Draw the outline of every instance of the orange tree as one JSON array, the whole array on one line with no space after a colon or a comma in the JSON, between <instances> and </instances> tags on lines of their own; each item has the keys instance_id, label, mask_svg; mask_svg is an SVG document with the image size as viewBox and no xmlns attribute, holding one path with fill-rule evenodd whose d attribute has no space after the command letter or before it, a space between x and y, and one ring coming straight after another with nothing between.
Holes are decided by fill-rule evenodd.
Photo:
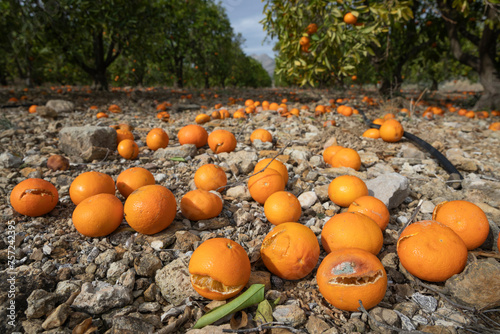
<instances>
[{"instance_id":1,"label":"orange tree","mask_svg":"<svg viewBox=\"0 0 500 334\"><path fill-rule=\"evenodd\" d=\"M261 22L270 37L279 39L277 45L279 54L276 60L276 67L275 74L289 84L310 85L326 84L333 79L341 81L345 77L357 74L356 68L361 61L369 55L375 55L374 48L383 48L380 42L380 35L389 32L391 26L396 22L408 20L412 17L411 1L400 0L386 1L352 0L340 1L312 0L305 1L267 0L264 9L265 17Z\"/></svg>"},{"instance_id":2,"label":"orange tree","mask_svg":"<svg viewBox=\"0 0 500 334\"><path fill-rule=\"evenodd\" d=\"M500 45L499 41L500 35L500 5L498 1L488 0L438 0L437 4L448 36L451 54L461 63L471 68L478 73L480 82L484 88L484 92L473 108L477 109L500 109ZM472 43L475 48L468 52L463 45L467 43Z\"/></svg>"}]
</instances>

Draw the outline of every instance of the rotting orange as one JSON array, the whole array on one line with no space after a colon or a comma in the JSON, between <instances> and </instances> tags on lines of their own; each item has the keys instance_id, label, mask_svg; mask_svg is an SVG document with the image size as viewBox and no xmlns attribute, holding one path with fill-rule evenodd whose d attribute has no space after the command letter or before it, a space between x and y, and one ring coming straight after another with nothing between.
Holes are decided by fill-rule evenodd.
<instances>
[{"instance_id":1,"label":"rotting orange","mask_svg":"<svg viewBox=\"0 0 500 334\"><path fill-rule=\"evenodd\" d=\"M370 309L376 306L384 298L387 288L387 274L380 260L373 254L364 250L356 248L346 248L335 250L328 254L321 263L317 271L316 278L319 290L323 296L330 304L339 309L352 312L357 311L360 306L359 301L360 299L365 309Z\"/></svg>"},{"instance_id":2,"label":"rotting orange","mask_svg":"<svg viewBox=\"0 0 500 334\"><path fill-rule=\"evenodd\" d=\"M198 148L202 147L206 145L208 140L208 134L206 130L202 126L198 125L191 124L185 126L180 129L177 135L178 140L181 145L188 144L194 144Z\"/></svg>"},{"instance_id":3,"label":"rotting orange","mask_svg":"<svg viewBox=\"0 0 500 334\"><path fill-rule=\"evenodd\" d=\"M123 220L123 204L116 196L106 193L101 193L87 198L78 204L72 214L72 222L76 229L82 234L89 237L102 237L110 234L117 229Z\"/></svg>"},{"instance_id":4,"label":"rotting orange","mask_svg":"<svg viewBox=\"0 0 500 334\"><path fill-rule=\"evenodd\" d=\"M324 162L331 165L331 160L335 154L339 151L344 148L343 146L335 145L331 146L330 146L325 149L324 150L322 154Z\"/></svg>"},{"instance_id":5,"label":"rotting orange","mask_svg":"<svg viewBox=\"0 0 500 334\"><path fill-rule=\"evenodd\" d=\"M116 182L116 187L122 196L126 198L134 191L139 188L146 185L154 185L155 181L154 177L152 173L146 169L141 167L132 167L121 172L118 176Z\"/></svg>"},{"instance_id":6,"label":"rotting orange","mask_svg":"<svg viewBox=\"0 0 500 334\"><path fill-rule=\"evenodd\" d=\"M499 131L500 129L500 122L494 122L489 125L488 129L494 131Z\"/></svg>"},{"instance_id":7,"label":"rotting orange","mask_svg":"<svg viewBox=\"0 0 500 334\"><path fill-rule=\"evenodd\" d=\"M449 227L462 238L468 250L472 250L481 246L487 239L490 229L488 218L482 209L478 206L468 201L460 200L453 201L447 201L437 204L433 210L432 219L441 223Z\"/></svg>"},{"instance_id":8,"label":"rotting orange","mask_svg":"<svg viewBox=\"0 0 500 334\"><path fill-rule=\"evenodd\" d=\"M351 203L348 209L348 212L358 212L363 214L369 217L375 221L383 232L386 228L390 219L390 215L389 211L387 207L382 201L375 197L371 196L361 196Z\"/></svg>"},{"instance_id":9,"label":"rotting orange","mask_svg":"<svg viewBox=\"0 0 500 334\"><path fill-rule=\"evenodd\" d=\"M462 239L450 228L445 225L433 220L426 220L415 222L404 229L399 238L397 244L397 252L401 265L411 274L421 279L432 282L441 282L446 280L452 276L459 273L464 269L467 262L468 251L466 246Z\"/></svg>"},{"instance_id":10,"label":"rotting orange","mask_svg":"<svg viewBox=\"0 0 500 334\"><path fill-rule=\"evenodd\" d=\"M77 176L72 182L69 189L70 198L75 205L78 205L84 199L100 193L106 193L114 195L115 193L115 183L111 176L104 173L93 171L85 172Z\"/></svg>"},{"instance_id":11,"label":"rotting orange","mask_svg":"<svg viewBox=\"0 0 500 334\"><path fill-rule=\"evenodd\" d=\"M351 205L357 198L368 195L368 189L364 181L357 177L352 175L343 175L335 178L329 185L328 190L328 194L331 201L338 205L342 207L347 207Z\"/></svg>"},{"instance_id":12,"label":"rotting orange","mask_svg":"<svg viewBox=\"0 0 500 334\"><path fill-rule=\"evenodd\" d=\"M232 240L224 238L213 238L205 241L196 248L190 259L188 271L189 269L191 283L194 289L203 297L214 300L224 300L238 295L243 289L250 279L251 269L250 261L246 252L242 246Z\"/></svg>"},{"instance_id":13,"label":"rotting orange","mask_svg":"<svg viewBox=\"0 0 500 334\"><path fill-rule=\"evenodd\" d=\"M199 189L198 189L187 192L181 199L180 206L183 216L190 220L196 221L213 218L219 215L223 207L222 199L214 191L210 191Z\"/></svg>"},{"instance_id":14,"label":"rotting orange","mask_svg":"<svg viewBox=\"0 0 500 334\"><path fill-rule=\"evenodd\" d=\"M222 192L227 184L227 177L223 169L219 166L212 164L204 164L197 169L194 176L194 180L195 184L198 189L207 190L207 191L214 190Z\"/></svg>"},{"instance_id":15,"label":"rotting orange","mask_svg":"<svg viewBox=\"0 0 500 334\"><path fill-rule=\"evenodd\" d=\"M113 113L121 113L122 111L122 110L118 105L114 104L113 104L108 107L108 111L112 112Z\"/></svg>"},{"instance_id":16,"label":"rotting orange","mask_svg":"<svg viewBox=\"0 0 500 334\"><path fill-rule=\"evenodd\" d=\"M173 222L177 210L177 206L175 198L171 191L165 187L160 185L147 185L137 189L128 196L125 202L124 209L125 218L129 225L136 231L140 233L149 235L157 233L167 228Z\"/></svg>"},{"instance_id":17,"label":"rotting orange","mask_svg":"<svg viewBox=\"0 0 500 334\"><path fill-rule=\"evenodd\" d=\"M237 142L235 136L230 132L221 128L210 133L208 137L208 144L212 151L216 154L226 152L231 152L235 150Z\"/></svg>"},{"instance_id":18,"label":"rotting orange","mask_svg":"<svg viewBox=\"0 0 500 334\"><path fill-rule=\"evenodd\" d=\"M264 129L257 129L253 131L250 137L250 139L252 143L257 139L263 142L272 142L273 138L271 133L268 131Z\"/></svg>"},{"instance_id":19,"label":"rotting orange","mask_svg":"<svg viewBox=\"0 0 500 334\"><path fill-rule=\"evenodd\" d=\"M361 248L375 255L379 253L383 245L383 236L382 231L375 221L363 214L358 212L344 212L335 215L326 222L321 233L321 243L326 252L330 253L332 250L343 248Z\"/></svg>"},{"instance_id":20,"label":"rotting orange","mask_svg":"<svg viewBox=\"0 0 500 334\"><path fill-rule=\"evenodd\" d=\"M128 130L120 129L116 129L117 140L117 144L118 144L123 140L127 139L134 140L134 136L132 132Z\"/></svg>"},{"instance_id":21,"label":"rotting orange","mask_svg":"<svg viewBox=\"0 0 500 334\"><path fill-rule=\"evenodd\" d=\"M195 118L195 122L198 124L203 124L210 121L211 119L209 115L203 113L198 115Z\"/></svg>"},{"instance_id":22,"label":"rotting orange","mask_svg":"<svg viewBox=\"0 0 500 334\"><path fill-rule=\"evenodd\" d=\"M273 160L272 158L267 158L262 160L261 160L255 165L253 173L259 172L260 171L265 168L270 168L275 170L279 172L282 177L286 187L289 177L287 168L286 167L282 162L276 159Z\"/></svg>"},{"instance_id":23,"label":"rotting orange","mask_svg":"<svg viewBox=\"0 0 500 334\"><path fill-rule=\"evenodd\" d=\"M361 159L358 153L354 149L348 148L342 148L341 150L337 151L337 153L331 157L330 162L331 166L336 168L339 167L349 167L355 170L359 170L361 166Z\"/></svg>"},{"instance_id":24,"label":"rotting orange","mask_svg":"<svg viewBox=\"0 0 500 334\"><path fill-rule=\"evenodd\" d=\"M59 196L56 187L51 183L45 180L38 178L29 178L17 184L13 189L10 195L10 203L15 211L25 216L36 217L41 216L53 210L58 202Z\"/></svg>"},{"instance_id":25,"label":"rotting orange","mask_svg":"<svg viewBox=\"0 0 500 334\"><path fill-rule=\"evenodd\" d=\"M261 204L264 204L268 197L274 193L278 191L283 191L285 188L285 184L282 176L279 172L274 169L270 168L266 168L265 170L252 176L248 180L248 189L252 198L257 202Z\"/></svg>"},{"instance_id":26,"label":"rotting orange","mask_svg":"<svg viewBox=\"0 0 500 334\"><path fill-rule=\"evenodd\" d=\"M380 131L380 135L383 140L387 142L397 142L402 138L404 134L404 130L403 127L400 122L394 119L387 119L381 126L379 130Z\"/></svg>"},{"instance_id":27,"label":"rotting orange","mask_svg":"<svg viewBox=\"0 0 500 334\"><path fill-rule=\"evenodd\" d=\"M287 222L298 222L302 213L302 209L299 201L296 196L289 192L283 191L277 191L268 197L264 204L264 212L267 219L271 224L278 225Z\"/></svg>"},{"instance_id":28,"label":"rotting orange","mask_svg":"<svg viewBox=\"0 0 500 334\"><path fill-rule=\"evenodd\" d=\"M380 133L379 129L372 128L367 130L363 133L362 137L370 138L375 139L379 139L380 137Z\"/></svg>"},{"instance_id":29,"label":"rotting orange","mask_svg":"<svg viewBox=\"0 0 500 334\"><path fill-rule=\"evenodd\" d=\"M134 140L129 139L125 139L119 142L117 149L119 154L119 155L126 159L131 160L136 159L138 155L139 151L139 148L137 144Z\"/></svg>"},{"instance_id":30,"label":"rotting orange","mask_svg":"<svg viewBox=\"0 0 500 334\"><path fill-rule=\"evenodd\" d=\"M262 243L260 251L261 257L267 269L278 277L289 280L296 280L304 277L311 273L319 260L320 248L316 236L309 227L295 222L287 222L276 226L267 234Z\"/></svg>"},{"instance_id":31,"label":"rotting orange","mask_svg":"<svg viewBox=\"0 0 500 334\"><path fill-rule=\"evenodd\" d=\"M168 146L169 142L169 137L168 135L163 129L159 128L154 128L148 132L146 139L146 143L149 149L155 151L161 148L165 148Z\"/></svg>"}]
</instances>

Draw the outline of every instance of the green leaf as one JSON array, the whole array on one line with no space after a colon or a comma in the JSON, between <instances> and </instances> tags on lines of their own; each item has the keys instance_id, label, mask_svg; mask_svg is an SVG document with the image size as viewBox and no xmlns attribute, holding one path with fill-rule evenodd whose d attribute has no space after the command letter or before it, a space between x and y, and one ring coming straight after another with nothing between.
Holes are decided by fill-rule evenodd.
<instances>
[{"instance_id":1,"label":"green leaf","mask_svg":"<svg viewBox=\"0 0 500 334\"><path fill-rule=\"evenodd\" d=\"M172 161L186 162L187 160L185 158L181 157L172 157L168 159Z\"/></svg>"},{"instance_id":2,"label":"green leaf","mask_svg":"<svg viewBox=\"0 0 500 334\"><path fill-rule=\"evenodd\" d=\"M256 304L264 300L264 284L254 284L242 294L230 302L211 311L200 318L194 326L193 329L199 329L211 324L220 319L228 315L236 312Z\"/></svg>"},{"instance_id":3,"label":"green leaf","mask_svg":"<svg viewBox=\"0 0 500 334\"><path fill-rule=\"evenodd\" d=\"M268 323L273 321L272 309L272 305L270 304L268 300L262 300L264 301L260 302L257 308L254 319L256 323L260 325L261 324Z\"/></svg>"}]
</instances>

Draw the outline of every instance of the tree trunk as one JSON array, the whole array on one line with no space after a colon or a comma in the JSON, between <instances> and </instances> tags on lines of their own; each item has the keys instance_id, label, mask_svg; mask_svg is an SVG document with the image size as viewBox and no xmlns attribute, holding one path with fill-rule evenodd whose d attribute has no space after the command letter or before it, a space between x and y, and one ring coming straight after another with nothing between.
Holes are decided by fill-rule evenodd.
<instances>
[{"instance_id":1,"label":"tree trunk","mask_svg":"<svg viewBox=\"0 0 500 334\"><path fill-rule=\"evenodd\" d=\"M437 91L438 89L438 82L434 77L432 80L432 85L430 89L432 91Z\"/></svg>"},{"instance_id":2,"label":"tree trunk","mask_svg":"<svg viewBox=\"0 0 500 334\"><path fill-rule=\"evenodd\" d=\"M0 85L5 86L9 85L8 84L7 79L7 74L5 68L0 68Z\"/></svg>"},{"instance_id":3,"label":"tree trunk","mask_svg":"<svg viewBox=\"0 0 500 334\"><path fill-rule=\"evenodd\" d=\"M95 71L93 75L94 85L94 89L101 91L108 91L109 87L107 79L106 68L102 68L100 69Z\"/></svg>"},{"instance_id":4,"label":"tree trunk","mask_svg":"<svg viewBox=\"0 0 500 334\"><path fill-rule=\"evenodd\" d=\"M496 44L500 34L500 30L495 27L491 30L488 24L484 24L482 35L477 46L478 48L479 58L473 55L464 51L462 48L458 34L461 19L456 10L452 8L450 2L445 2L442 0L438 0L438 5L441 12L446 18L445 24L450 42L450 46L453 56L461 63L469 66L474 70L478 72L480 82L484 88L484 92L473 108L475 110L482 110L487 109L496 110L500 109L500 65L495 61L496 51ZM493 5L487 7L486 15L487 19L494 20L496 15L495 9Z\"/></svg>"},{"instance_id":5,"label":"tree trunk","mask_svg":"<svg viewBox=\"0 0 500 334\"><path fill-rule=\"evenodd\" d=\"M205 89L209 89L210 88L209 79L208 75L205 75L204 78L204 87Z\"/></svg>"},{"instance_id":6,"label":"tree trunk","mask_svg":"<svg viewBox=\"0 0 500 334\"><path fill-rule=\"evenodd\" d=\"M182 88L184 87L183 76L183 57L176 59L175 64L176 62L176 68L177 84L177 88Z\"/></svg>"}]
</instances>

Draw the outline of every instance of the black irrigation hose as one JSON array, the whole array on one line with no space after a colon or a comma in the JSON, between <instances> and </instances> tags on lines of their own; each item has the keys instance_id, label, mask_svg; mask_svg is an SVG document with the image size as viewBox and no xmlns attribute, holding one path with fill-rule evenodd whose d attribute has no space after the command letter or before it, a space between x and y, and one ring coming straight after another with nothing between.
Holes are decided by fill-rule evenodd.
<instances>
[{"instance_id":1,"label":"black irrigation hose","mask_svg":"<svg viewBox=\"0 0 500 334\"><path fill-rule=\"evenodd\" d=\"M450 175L448 181L457 181L450 183L451 187L458 190L462 187L461 181L463 180L463 177L453 164L440 152L430 144L418 137L406 131L405 130L403 136L418 146L432 155ZM363 118L366 125L372 128L379 129L381 125L375 124L370 121L362 110L358 109Z\"/></svg>"},{"instance_id":2,"label":"black irrigation hose","mask_svg":"<svg viewBox=\"0 0 500 334\"><path fill-rule=\"evenodd\" d=\"M0 109L6 108L10 108L25 107L29 107L34 104L33 103L29 104L12 104L4 105L0 105Z\"/></svg>"}]
</instances>

